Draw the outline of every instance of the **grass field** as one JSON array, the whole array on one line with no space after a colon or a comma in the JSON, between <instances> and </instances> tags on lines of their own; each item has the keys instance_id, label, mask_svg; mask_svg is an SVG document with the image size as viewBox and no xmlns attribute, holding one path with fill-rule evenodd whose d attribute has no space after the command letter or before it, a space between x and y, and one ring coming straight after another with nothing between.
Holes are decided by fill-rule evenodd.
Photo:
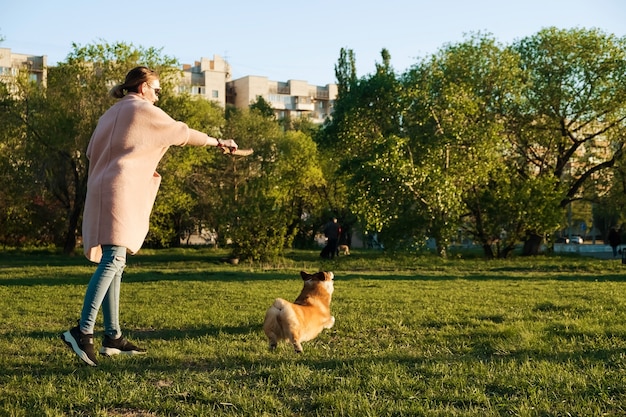
<instances>
[{"instance_id":1,"label":"grass field","mask_svg":"<svg viewBox=\"0 0 626 417\"><path fill-rule=\"evenodd\" d=\"M620 261L573 257L518 258L511 260L454 259L361 252L332 261L320 261L316 252L294 251L276 264L224 264L218 260L225 254L211 249L180 249L164 251L145 251L129 259L122 287L121 318L127 337L149 350L146 356L102 358L97 368L84 367L58 336L76 323L87 282L95 267L79 256L70 258L45 252L3 252L0 258L0 416L526 416L626 416L626 267ZM301 288L299 270L314 272L323 268L336 274L332 309L337 324L306 344L300 356L287 343L270 353L261 327L265 311L276 296L294 300ZM101 321L95 337L100 344Z\"/></svg>"}]
</instances>

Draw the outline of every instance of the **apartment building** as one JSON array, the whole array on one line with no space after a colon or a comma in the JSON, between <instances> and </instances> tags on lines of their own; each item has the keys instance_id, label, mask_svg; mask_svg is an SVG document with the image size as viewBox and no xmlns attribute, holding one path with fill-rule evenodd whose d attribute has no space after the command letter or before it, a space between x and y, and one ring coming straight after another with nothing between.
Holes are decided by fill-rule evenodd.
<instances>
[{"instance_id":1,"label":"apartment building","mask_svg":"<svg viewBox=\"0 0 626 417\"><path fill-rule=\"evenodd\" d=\"M41 56L13 53L10 48L0 48L0 78L6 79L16 77L20 71L27 70L30 81L36 82L45 86L47 79L47 56L45 55Z\"/></svg>"},{"instance_id":2,"label":"apartment building","mask_svg":"<svg viewBox=\"0 0 626 417\"><path fill-rule=\"evenodd\" d=\"M337 96L337 85L315 86L299 80L290 80L286 82L274 81L262 76L247 76L231 81L231 66L220 55L213 55L212 59L202 57L192 65L187 63L182 66L182 75L177 89L177 93L184 93L214 101L224 107L228 104L241 108L246 108L260 96L274 109L277 118L292 118L307 117L314 122L321 123L332 114L334 102ZM0 48L0 76L16 76L20 69L27 69L32 80L45 85L47 74L47 56L37 56L13 53L10 48Z\"/></svg>"},{"instance_id":3,"label":"apartment building","mask_svg":"<svg viewBox=\"0 0 626 417\"><path fill-rule=\"evenodd\" d=\"M231 69L228 63L218 55L214 55L212 59L202 58L193 65L187 64L183 65L183 76L178 91L183 92L209 100L215 101L224 107L228 104L240 108L246 108L261 97L273 108L277 118L290 118L309 117L313 122L321 123L332 114L333 105L337 95L337 84L329 84L322 86L309 85L306 81L292 80L285 82L273 81L263 76L247 76L231 81Z\"/></svg>"},{"instance_id":4,"label":"apartment building","mask_svg":"<svg viewBox=\"0 0 626 417\"><path fill-rule=\"evenodd\" d=\"M226 104L226 86L231 77L231 72L229 64L220 56L214 54L213 59L203 58L195 62L193 66L189 64L184 64L182 70L183 75L178 88L179 93L185 92L193 96L196 96L219 103L224 108Z\"/></svg>"},{"instance_id":5,"label":"apartment building","mask_svg":"<svg viewBox=\"0 0 626 417\"><path fill-rule=\"evenodd\" d=\"M227 103L239 108L244 108L257 100L260 95L272 108L278 118L293 118L308 117L312 122L321 123L332 114L333 106L337 96L337 84L329 84L322 86L316 86L300 80L289 80L285 82L273 81L263 76L247 76L227 82Z\"/></svg>"}]
</instances>

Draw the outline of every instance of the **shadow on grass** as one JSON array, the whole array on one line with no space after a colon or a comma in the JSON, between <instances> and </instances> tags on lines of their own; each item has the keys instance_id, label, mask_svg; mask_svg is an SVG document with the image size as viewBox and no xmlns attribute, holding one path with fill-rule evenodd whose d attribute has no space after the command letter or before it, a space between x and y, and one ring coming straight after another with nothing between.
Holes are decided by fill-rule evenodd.
<instances>
[{"instance_id":1,"label":"shadow on grass","mask_svg":"<svg viewBox=\"0 0 626 417\"><path fill-rule=\"evenodd\" d=\"M464 280L469 282L492 281L522 281L526 282L533 281L588 282L626 282L626 275L618 274L604 274L599 276L594 274L578 275L561 274L547 277L536 276L522 277L518 276L488 275L475 274L469 275L414 275L387 273L383 275L376 273L347 273L335 272L335 282L348 281L372 281L376 282L397 281L431 282ZM300 280L298 276L292 272L279 271L265 272L249 272L232 269L232 271L178 272L158 270L142 272L127 271L123 278L123 283L162 282L218 282L279 281ZM33 277L0 278L0 286L50 286L87 285L90 278L90 273L76 272L78 273L65 273L61 276L54 275Z\"/></svg>"},{"instance_id":2,"label":"shadow on grass","mask_svg":"<svg viewBox=\"0 0 626 417\"><path fill-rule=\"evenodd\" d=\"M65 255L58 253L53 253L46 251L12 251L8 252L0 252L0 268L7 267L52 266L83 266L96 265L84 257L81 253L70 255ZM129 255L126 262L130 265L161 265L169 263L178 262L203 261L217 264L221 264L222 253L213 253L206 251L190 250L185 252L178 251L166 252L155 254L145 254Z\"/></svg>"},{"instance_id":3,"label":"shadow on grass","mask_svg":"<svg viewBox=\"0 0 626 417\"><path fill-rule=\"evenodd\" d=\"M387 281L446 281L457 280L480 281L542 281L549 280L568 282L625 282L626 276L618 270L594 273L594 265L580 264L578 259L574 263L530 264L523 260L513 265L489 264L480 263L475 270L472 263L445 262L451 268L447 270L439 264L426 265L424 270L402 269L410 264L401 264L394 270L387 270L388 266L383 266L373 263L369 269L361 271L365 264L359 263L352 268L349 260L321 262L316 251L295 251L287 254L290 261L296 261L304 268L314 265L323 269L334 271L337 281L365 280L382 282ZM207 282L211 281L228 282L267 281L300 279L295 271L297 267L265 269L259 266L245 264L231 265L221 262L226 251L202 249L181 248L164 251L146 251L128 258L128 265L123 279L125 283L152 282ZM81 255L69 256L43 250L39 251L22 251L0 252L0 286L43 286L86 285L96 265L88 261ZM26 271L24 278L7 276L8 267ZM376 252L366 255L375 259L384 257L383 253ZM28 268L37 268L37 276L28 276ZM91 272L79 271L75 267L87 267ZM462 265L462 269L456 269L455 265Z\"/></svg>"},{"instance_id":4,"label":"shadow on grass","mask_svg":"<svg viewBox=\"0 0 626 417\"><path fill-rule=\"evenodd\" d=\"M188 338L215 337L223 335L239 336L257 333L262 333L262 323L252 325L236 326L211 326L191 328L160 329L150 330L136 330L128 333L134 338L145 340L163 340L168 341L190 339Z\"/></svg>"},{"instance_id":5,"label":"shadow on grass","mask_svg":"<svg viewBox=\"0 0 626 417\"><path fill-rule=\"evenodd\" d=\"M27 362L0 366L0 380L14 377L21 378L25 375L48 376L70 375L76 372L90 374L96 372L128 372L144 375L152 373L205 372L243 368L247 371L240 376L248 381L252 378L264 379L270 377L275 369L288 365L305 366L313 370L346 374L346 370L358 375L358 369L367 369L368 364L390 364L391 368L400 365L417 373L423 378L436 380L441 377L436 364L446 363L451 368L456 364L470 367L477 363L488 364L493 362L495 367L507 368L506 363L518 364L530 361L558 364L584 364L587 369L593 362L604 368L622 369L623 348L554 352L523 349L508 353L495 353L490 344L477 343L469 350L461 354L456 353L422 356L416 353L378 353L365 351L348 358L344 356L330 357L306 353L329 343L323 342L310 343L304 353L298 354L285 347L273 352L268 352L264 340L256 354L243 347L241 353L220 353L214 357L180 357L160 356L158 350L152 349L148 354L129 357L102 358L97 368L88 367L78 360L56 335L39 332L26 336L38 338L53 338L52 346L36 367ZM211 335L219 336L225 334L238 336L253 331L261 331L255 326L241 328L201 328L188 330L166 330L154 332L151 337L145 337L147 333L133 332L133 336L169 340L183 339ZM228 379L238 378L229 372ZM259 343L257 338L249 343Z\"/></svg>"},{"instance_id":6,"label":"shadow on grass","mask_svg":"<svg viewBox=\"0 0 626 417\"><path fill-rule=\"evenodd\" d=\"M530 358L561 363L569 362L574 359L603 361L614 355L622 359L625 352L622 341L626 340L626 333L617 331L604 331L599 335L609 340L615 340L616 348L569 350L558 353L544 347L540 349L516 348L514 341L516 333L507 329L499 331L495 330L473 329L465 333L446 337L453 344L464 337L467 341L462 352L451 351L446 354L439 354L447 361L455 359L472 361L479 360L483 361L509 359L517 360ZM294 358L313 360L306 353L324 345L324 349L341 348L341 337L333 337L333 341L315 339L306 343L304 354L295 354L287 342L281 343L276 353L268 350L261 322L253 324L230 326L204 326L181 328L168 328L149 330L139 329L135 330L125 329L125 335L138 342L151 340L170 342L208 337L219 343L221 338L227 338L231 344L235 340L244 340L240 336L250 335L250 343L261 344L262 348L260 352L279 359ZM543 337L549 346L558 345L563 338L571 342L581 341L580 346L584 345L583 341L593 339L599 336L598 332L573 330L566 326L557 326L551 324L545 326ZM60 337L63 330L55 331L37 331L25 332L15 331L4 334L5 339L23 340L23 338L45 340L52 339L53 347L59 346L67 349ZM393 361L402 360L402 355L385 352L385 357ZM372 352L363 351L364 357L375 358L380 352L374 348ZM99 332L94 335L97 340L103 335ZM336 360L342 364L344 360L343 355ZM433 327L433 323L425 323L425 327ZM425 339L414 343L428 343ZM410 358L419 359L417 353ZM433 355L428 354L428 358L432 359ZM508 347L503 351L502 346ZM552 342L552 338L559 342Z\"/></svg>"},{"instance_id":7,"label":"shadow on grass","mask_svg":"<svg viewBox=\"0 0 626 417\"><path fill-rule=\"evenodd\" d=\"M126 272L122 279L123 283L160 282L236 282L259 281L292 280L300 280L300 278L292 273L288 274L279 272L270 273L254 272L242 272L238 271L226 272L196 272L192 273L164 271L156 270L145 272ZM66 273L62 276L51 275L47 276L18 278L0 278L0 286L54 286L77 285L86 285L92 275L80 272L68 274Z\"/></svg>"}]
</instances>

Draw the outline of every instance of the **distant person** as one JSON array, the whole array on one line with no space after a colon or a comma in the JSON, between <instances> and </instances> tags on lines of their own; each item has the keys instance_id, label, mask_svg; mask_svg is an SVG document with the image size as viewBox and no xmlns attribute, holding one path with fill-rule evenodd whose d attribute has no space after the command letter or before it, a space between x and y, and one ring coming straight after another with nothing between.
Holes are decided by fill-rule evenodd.
<instances>
[{"instance_id":1,"label":"distant person","mask_svg":"<svg viewBox=\"0 0 626 417\"><path fill-rule=\"evenodd\" d=\"M324 227L324 234L327 239L327 243L321 254L322 257L332 259L336 256L337 252L337 246L340 234L340 226L337 222L337 218L333 217Z\"/></svg>"},{"instance_id":2,"label":"distant person","mask_svg":"<svg viewBox=\"0 0 626 417\"><path fill-rule=\"evenodd\" d=\"M104 337L100 354L106 356L145 353L145 349L138 347L123 337L119 322L119 306L121 279L126 263L127 252L133 254L139 251L148 232L150 214L162 179L155 168L170 146L214 146L237 150L237 144L231 140L220 140L188 127L185 123L174 120L162 110L154 105L161 90L159 76L155 71L145 67L136 67L128 72L124 83L114 86L109 94L119 100L101 116L89 142L86 154L89 160L88 180L82 227L85 257L98 265L87 287L78 325L63 333L60 338L87 364L96 367L97 361L94 350L93 334L97 315L101 306L104 320Z\"/></svg>"},{"instance_id":3,"label":"distant person","mask_svg":"<svg viewBox=\"0 0 626 417\"><path fill-rule=\"evenodd\" d=\"M612 248L614 258L617 257L618 253L619 246L621 243L621 238L620 233L618 229L614 227L612 227L609 232L608 237L609 244Z\"/></svg>"}]
</instances>

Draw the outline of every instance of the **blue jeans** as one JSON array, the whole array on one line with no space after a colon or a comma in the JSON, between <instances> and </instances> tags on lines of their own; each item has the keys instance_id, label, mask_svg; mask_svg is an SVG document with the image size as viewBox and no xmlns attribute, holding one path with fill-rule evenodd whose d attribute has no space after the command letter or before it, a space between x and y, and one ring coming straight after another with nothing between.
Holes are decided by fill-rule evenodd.
<instances>
[{"instance_id":1,"label":"blue jeans","mask_svg":"<svg viewBox=\"0 0 626 417\"><path fill-rule=\"evenodd\" d=\"M121 329L119 323L119 303L121 280L126 263L126 253L127 249L125 247L110 245L102 245L103 254L100 263L91 278L86 291L79 326L80 330L86 334L93 334L98 311L102 307L104 323L104 333L110 337L117 338L121 336Z\"/></svg>"}]
</instances>

